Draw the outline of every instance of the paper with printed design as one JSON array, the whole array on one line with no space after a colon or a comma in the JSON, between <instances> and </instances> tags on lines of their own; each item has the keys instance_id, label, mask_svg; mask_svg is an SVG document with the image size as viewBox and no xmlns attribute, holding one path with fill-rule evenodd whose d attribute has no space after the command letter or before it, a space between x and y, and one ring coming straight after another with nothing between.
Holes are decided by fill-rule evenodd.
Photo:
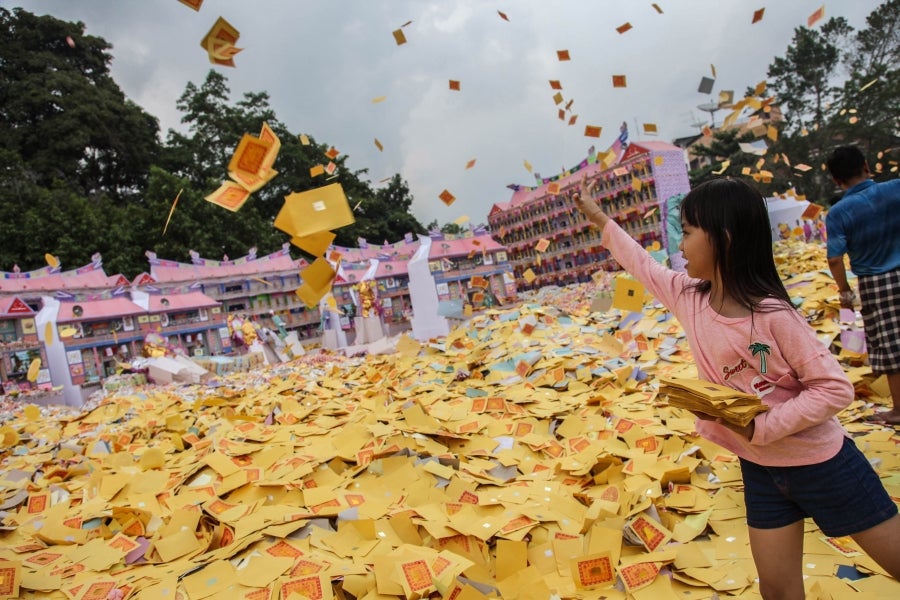
<instances>
[{"instance_id":1,"label":"paper with printed design","mask_svg":"<svg viewBox=\"0 0 900 600\"><path fill-rule=\"evenodd\" d=\"M645 514L641 514L626 525L627 531L634 535L648 551L652 552L669 542L672 538L672 533L655 520L649 517Z\"/></svg>"},{"instance_id":2,"label":"paper with printed design","mask_svg":"<svg viewBox=\"0 0 900 600\"><path fill-rule=\"evenodd\" d=\"M333 592L330 577L320 574L283 578L280 582L280 597L285 600L292 598L298 599L303 598L310 600L331 600L333 597Z\"/></svg>"},{"instance_id":3,"label":"paper with printed design","mask_svg":"<svg viewBox=\"0 0 900 600\"><path fill-rule=\"evenodd\" d=\"M232 181L225 181L218 189L211 194L205 197L206 201L213 203L233 212L238 211L249 198L250 192L242 186Z\"/></svg>"},{"instance_id":4,"label":"paper with printed design","mask_svg":"<svg viewBox=\"0 0 900 600\"><path fill-rule=\"evenodd\" d=\"M613 574L634 575L636 557L646 561L647 551L621 539L627 523L639 517L648 488L679 548L700 550L678 554L672 581L678 595L687 598L681 582L691 577L697 597L707 597L738 572L735 562L751 565L739 472L734 455L693 435L692 421L654 395L634 391L630 373L637 360L650 378L639 389L652 388L661 376L696 377L686 345L660 309L646 305L636 321L623 322L618 315L589 315L585 305L558 315L547 306L519 306L514 311L493 311L437 341L417 342L406 353L351 362L335 356L254 371L249 377L233 376L220 388L180 386L177 393L158 387L153 394L119 394L64 429L78 436L57 447L63 453L78 443L83 454L53 462L44 477L13 483L14 469L35 471L42 449L27 433L35 424L14 413L7 423L26 454L8 450L9 470L0 475L3 497L22 525L9 533L4 555L25 562L22 584L51 587L57 595L68 593L85 575L85 565L69 561L78 550L93 551L89 544L45 545L31 540L29 520L42 519L64 505L66 528L84 528L101 511L114 511L119 534L133 538L125 510L143 510L157 517L146 531L154 545L186 527L195 539L208 540L214 518L249 509L227 537L217 532L200 555L166 561L151 548L139 571L149 574L138 597L158 600L188 597L184 577L195 572L206 591L214 560L234 563L238 585L217 597L280 599L280 580L325 575L354 596L406 597L397 564L425 559L434 576L436 593L482 595L465 580L506 590L540 592L540 583L579 594L571 563L609 551ZM498 539L527 542L528 563L540 576L512 575L496 581ZM52 476L77 490L95 488L89 476L78 471L88 465L103 493L88 503L69 505L60 501L60 484L48 481ZM890 473L899 468L890 431L867 429L867 440ZM643 338L659 353L671 336L672 362L637 359ZM579 476L577 447L587 451L600 445L605 453L589 457L595 467ZM414 404L421 409L409 415L428 424L430 433L417 434L408 428L402 411ZM659 576L630 595L645 600L661 597L650 595L670 578ZM882 396L865 368L850 374L860 388ZM245 485L217 498L223 479L244 474ZM323 514L342 514L334 531L310 523ZM499 466L514 466L519 476L502 484L491 472ZM805 546L830 560L851 560L814 542ZM290 562L293 567L259 590L247 591L241 583L261 584ZM330 540L349 526L360 532L350 545ZM600 586L580 593L625 598L625 592ZM577 550L555 540L556 533L583 536ZM513 370L519 360L531 365L530 381L519 381ZM136 569L114 569L108 574L124 585ZM473 526L488 530L486 540L453 528ZM650 559L661 566L672 561L657 557L677 547L666 543ZM506 409L488 413L488 398L502 399ZM466 381L454 381L462 369L479 361ZM519 324L531 317L537 325L527 337ZM388 555L399 543L409 544L408 554ZM152 450L159 452L151 464L137 460ZM28 493L36 495L32 508L41 512L27 514ZM476 400L483 400L482 415L469 410ZM553 549L565 550L566 558L558 564ZM12 494L18 487L29 490L18 500ZM535 363L526 359L532 350L541 354ZM249 468L258 470L258 479L245 476ZM453 564L457 555L472 565ZM820 535L810 523L808 538ZM694 471L703 462L711 472ZM626 326L632 336L616 335Z\"/></svg>"},{"instance_id":5,"label":"paper with printed design","mask_svg":"<svg viewBox=\"0 0 900 600\"><path fill-rule=\"evenodd\" d=\"M651 584L659 574L660 566L654 562L641 562L619 568L619 574L625 587L626 591L630 593L636 590Z\"/></svg>"},{"instance_id":6,"label":"paper with printed design","mask_svg":"<svg viewBox=\"0 0 900 600\"><path fill-rule=\"evenodd\" d=\"M201 41L201 47L208 52L210 62L216 65L234 67L233 57L242 50L235 46L240 35L237 29L233 27L230 23L220 16L213 26Z\"/></svg>"},{"instance_id":7,"label":"paper with printed design","mask_svg":"<svg viewBox=\"0 0 900 600\"><path fill-rule=\"evenodd\" d=\"M433 574L427 561L423 559L400 563L399 568L401 578L400 581L407 598L412 598L424 596L428 593L433 590Z\"/></svg>"},{"instance_id":8,"label":"paper with printed design","mask_svg":"<svg viewBox=\"0 0 900 600\"><path fill-rule=\"evenodd\" d=\"M0 561L0 599L13 598L18 598L21 578L22 563L18 561Z\"/></svg>"},{"instance_id":9,"label":"paper with printed design","mask_svg":"<svg viewBox=\"0 0 900 600\"><path fill-rule=\"evenodd\" d=\"M855 542L848 536L836 538L833 538L825 536L820 536L819 538L823 543L843 556L848 557L861 556L862 554L855 546Z\"/></svg>"},{"instance_id":10,"label":"paper with printed design","mask_svg":"<svg viewBox=\"0 0 900 600\"><path fill-rule=\"evenodd\" d=\"M587 590L612 586L615 582L615 573L609 551L583 557L571 562L571 575L578 589Z\"/></svg>"}]
</instances>

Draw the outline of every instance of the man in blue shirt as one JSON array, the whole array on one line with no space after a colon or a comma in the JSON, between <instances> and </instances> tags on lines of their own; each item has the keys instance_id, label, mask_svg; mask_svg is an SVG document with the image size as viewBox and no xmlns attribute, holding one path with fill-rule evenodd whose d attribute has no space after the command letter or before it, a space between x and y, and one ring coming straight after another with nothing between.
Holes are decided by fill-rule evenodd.
<instances>
[{"instance_id":1,"label":"man in blue shirt","mask_svg":"<svg viewBox=\"0 0 900 600\"><path fill-rule=\"evenodd\" d=\"M828 264L839 290L841 308L852 308L855 295L849 286L843 255L849 255L851 269L857 276L870 367L875 375L886 374L892 398L893 409L877 413L872 420L893 425L900 425L900 310L900 178L878 184L871 179L868 165L862 152L856 146L843 146L835 149L828 158L827 166L835 183L845 191L844 195L830 210L826 218Z\"/></svg>"}]
</instances>

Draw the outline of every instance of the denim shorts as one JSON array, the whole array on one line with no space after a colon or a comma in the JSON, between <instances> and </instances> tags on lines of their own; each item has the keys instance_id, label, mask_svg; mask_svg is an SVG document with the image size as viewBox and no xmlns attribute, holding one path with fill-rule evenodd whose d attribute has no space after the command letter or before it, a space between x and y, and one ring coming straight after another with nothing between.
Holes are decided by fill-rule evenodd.
<instances>
[{"instance_id":1,"label":"denim shorts","mask_svg":"<svg viewBox=\"0 0 900 600\"><path fill-rule=\"evenodd\" d=\"M817 464L787 467L765 467L741 458L748 526L760 529L769 529L783 527L810 516L826 536L841 537L861 532L885 521L898 513L898 508L886 491L872 466L850 438L845 438L842 448L833 458Z\"/></svg>"}]
</instances>

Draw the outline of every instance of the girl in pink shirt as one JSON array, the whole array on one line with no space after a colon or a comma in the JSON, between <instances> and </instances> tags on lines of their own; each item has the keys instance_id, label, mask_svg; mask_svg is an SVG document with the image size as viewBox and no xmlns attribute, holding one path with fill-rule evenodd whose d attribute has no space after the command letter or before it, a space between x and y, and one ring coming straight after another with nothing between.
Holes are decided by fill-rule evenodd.
<instances>
[{"instance_id":1,"label":"girl in pink shirt","mask_svg":"<svg viewBox=\"0 0 900 600\"><path fill-rule=\"evenodd\" d=\"M760 591L764 598L804 598L802 571L804 518L811 517L825 534L832 537L850 536L895 579L900 579L900 514L869 463L834 416L854 399L854 391L840 365L793 306L775 267L767 209L763 197L745 181L727 178L713 180L697 186L683 199L681 211L683 238L680 246L688 273L677 273L658 263L590 198L586 177L573 197L579 210L602 230L602 242L614 258L677 317L684 329L701 378L759 396L768 409L743 428L698 413L697 432L738 455L741 463L752 552L760 580Z\"/></svg>"}]
</instances>

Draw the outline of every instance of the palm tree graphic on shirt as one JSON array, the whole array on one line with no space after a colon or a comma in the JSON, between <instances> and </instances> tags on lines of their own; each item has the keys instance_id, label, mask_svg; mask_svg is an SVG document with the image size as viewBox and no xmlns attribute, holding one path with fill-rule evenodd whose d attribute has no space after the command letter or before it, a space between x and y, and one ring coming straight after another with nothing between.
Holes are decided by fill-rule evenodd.
<instances>
[{"instance_id":1,"label":"palm tree graphic on shirt","mask_svg":"<svg viewBox=\"0 0 900 600\"><path fill-rule=\"evenodd\" d=\"M756 342L749 345L748 349L751 351L753 356L759 355L760 361L760 373L764 375L767 371L767 362L766 355L770 354L770 347L766 344Z\"/></svg>"}]
</instances>

